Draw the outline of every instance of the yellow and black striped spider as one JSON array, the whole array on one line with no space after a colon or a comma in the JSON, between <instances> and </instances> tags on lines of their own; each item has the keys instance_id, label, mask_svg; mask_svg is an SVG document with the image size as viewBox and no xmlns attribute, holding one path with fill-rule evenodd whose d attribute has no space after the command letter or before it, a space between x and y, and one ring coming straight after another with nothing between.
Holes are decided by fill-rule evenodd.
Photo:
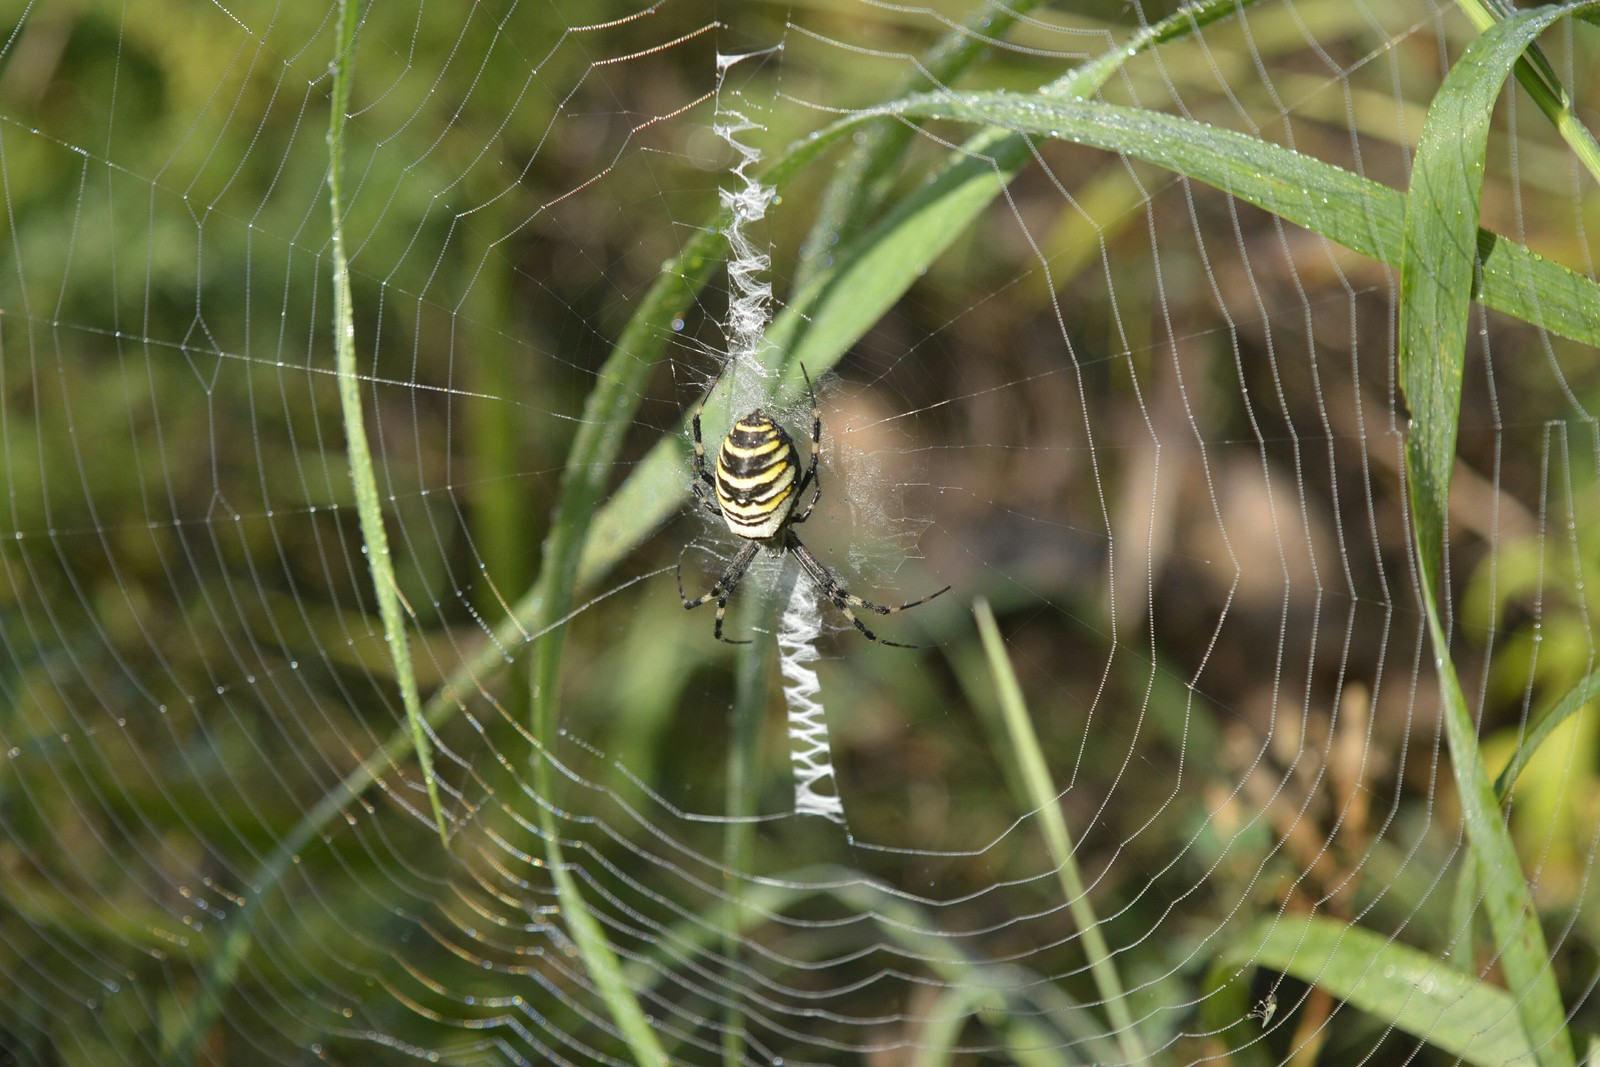
<instances>
[{"instance_id":1,"label":"yellow and black striped spider","mask_svg":"<svg viewBox=\"0 0 1600 1067\"><path fill-rule=\"evenodd\" d=\"M808 465L802 477L797 452L787 431L759 408L737 420L724 439L717 457L715 478L708 472L700 421L709 391L701 400L692 419L694 453L692 490L703 507L724 520L731 531L746 541L708 592L692 600L683 591L680 562L678 573L679 593L686 610L714 601L718 602L714 626L715 639L732 644L749 644L722 635L727 603L759 548L792 553L819 590L869 640L896 647L917 648L879 638L851 610L856 607L887 616L922 604L950 590L950 586L898 607L881 606L848 592L802 543L792 529L808 519L822 493L817 473L822 431L820 408L808 372L802 367L811 401L811 451ZM810 500L798 514L793 508L809 487L814 490Z\"/></svg>"}]
</instances>

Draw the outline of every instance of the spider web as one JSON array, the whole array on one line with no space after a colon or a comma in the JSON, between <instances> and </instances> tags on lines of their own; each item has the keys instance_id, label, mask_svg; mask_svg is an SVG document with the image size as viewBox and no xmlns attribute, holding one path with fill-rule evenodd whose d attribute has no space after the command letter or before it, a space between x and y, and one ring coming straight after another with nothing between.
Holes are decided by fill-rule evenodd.
<instances>
[{"instance_id":1,"label":"spider web","mask_svg":"<svg viewBox=\"0 0 1600 1067\"><path fill-rule=\"evenodd\" d=\"M1560 1062L1556 1028L1502 1043L1520 1002L1464 826L1407 507L1407 408L1397 371L1398 271L1248 202L1133 154L911 114L820 135L924 87L933 108L974 90L1037 91L1091 60L1117 59L1088 97L1282 145L1403 192L1429 100L1476 32L1463 9L1423 2L994 5L881 3L376 5L359 13L341 171L360 399L448 843L441 843L369 557L338 392L328 130L343 8L125 0L120 6L28 6L0 28L0 178L7 227L0 296L0 440L7 487L0 539L0 1064L211 1063L1210 1063ZM1489 774L1497 774L1564 696L1581 709L1595 664L1596 371L1591 347L1474 304L1450 511L1444 615ZM953 584L940 600L868 624L912 651L867 643L785 560L763 554L730 603L728 647L674 593L704 591L738 546L689 496L687 416L709 388L707 449L737 413L764 405L808 449L799 361L819 383L823 494L804 541L853 593L894 605ZM1597 750L1594 715L1579 709L1539 746L1502 807L1547 944L1538 951L1576 1034L1595 1029ZM1519 89L1495 105L1482 226L1593 279L1589 177ZM739 189L730 115L774 201L743 233L761 306L752 339L729 315L745 289L695 243L728 236L718 192ZM1594 29L1564 21L1541 40L1579 115L1594 114ZM992 610L1032 728L1019 735L974 614ZM829 199L854 150L901 139L898 162ZM950 176L995 188L950 236ZM564 494L594 476L605 492L575 514Z\"/></svg>"}]
</instances>

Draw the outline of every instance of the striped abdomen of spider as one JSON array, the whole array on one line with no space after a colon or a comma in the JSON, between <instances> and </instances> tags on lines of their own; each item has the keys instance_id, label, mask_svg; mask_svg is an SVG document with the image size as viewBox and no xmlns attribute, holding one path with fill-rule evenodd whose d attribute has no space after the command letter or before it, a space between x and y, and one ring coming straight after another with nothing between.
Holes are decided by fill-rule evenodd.
<instances>
[{"instance_id":1,"label":"striped abdomen of spider","mask_svg":"<svg viewBox=\"0 0 1600 1067\"><path fill-rule=\"evenodd\" d=\"M847 591L799 539L792 528L808 520L822 492L816 469L821 452L822 415L808 374L803 367L811 403L811 453L802 475L799 454L786 430L759 408L737 420L724 438L716 458L714 478L707 468L701 425L704 397L693 415L693 489L702 506L722 519L731 531L745 542L710 590L694 600L683 592L680 563L679 592L686 610L716 600L715 638L728 643L745 644L722 635L727 602L760 547L793 554L816 587L867 639L899 647L916 647L878 638L854 613L857 608L888 616L921 604L949 591L949 586L912 602L893 607L870 602ZM797 512L796 505L810 487L812 498Z\"/></svg>"}]
</instances>

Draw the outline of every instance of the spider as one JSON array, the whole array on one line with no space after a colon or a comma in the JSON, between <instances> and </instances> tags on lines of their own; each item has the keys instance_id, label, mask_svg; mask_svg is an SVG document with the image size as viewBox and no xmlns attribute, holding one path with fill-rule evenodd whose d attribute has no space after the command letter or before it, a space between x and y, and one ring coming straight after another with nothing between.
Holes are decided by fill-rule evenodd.
<instances>
[{"instance_id":1,"label":"spider","mask_svg":"<svg viewBox=\"0 0 1600 1067\"><path fill-rule=\"evenodd\" d=\"M821 449L821 412L808 371L802 366L811 402L811 448L808 466L801 477L797 450L787 432L759 408L737 420L723 441L717 457L715 478L708 472L700 420L710 391L701 398L692 420L694 450L692 488L701 505L725 521L730 530L745 542L709 591L691 600L683 591L681 561L678 570L679 593L686 610L717 601L714 638L729 644L750 644L723 636L726 605L759 548L778 553L791 552L820 591L868 640L897 647L919 647L881 639L861 621L851 608L867 609L880 615L894 614L924 603L950 590L949 586L898 607L875 604L847 591L800 540L792 528L808 520L822 492L817 467ZM814 490L810 500L798 513L794 507L809 487Z\"/></svg>"}]
</instances>

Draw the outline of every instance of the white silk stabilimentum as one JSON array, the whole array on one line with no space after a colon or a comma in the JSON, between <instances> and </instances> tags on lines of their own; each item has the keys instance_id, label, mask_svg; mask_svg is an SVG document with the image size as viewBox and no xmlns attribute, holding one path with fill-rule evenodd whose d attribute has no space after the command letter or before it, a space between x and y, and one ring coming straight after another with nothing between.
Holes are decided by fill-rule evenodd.
<instances>
[{"instance_id":1,"label":"white silk stabilimentum","mask_svg":"<svg viewBox=\"0 0 1600 1067\"><path fill-rule=\"evenodd\" d=\"M725 329L728 346L728 360L737 376L747 371L757 378L763 373L757 359L765 344L765 331L770 319L771 284L767 279L771 257L751 244L747 229L763 218L775 194L775 188L759 183L748 169L760 160L760 150L737 139L740 133L764 128L740 111L725 106L723 89L728 70L748 56L719 56L715 133L735 150L740 160L731 172L741 181L737 189L719 189L720 201L731 217L726 229L730 299Z\"/></svg>"},{"instance_id":2,"label":"white silk stabilimentum","mask_svg":"<svg viewBox=\"0 0 1600 1067\"><path fill-rule=\"evenodd\" d=\"M750 242L749 227L763 219L776 190L757 181L749 169L760 160L760 150L737 139L742 132L763 128L739 110L725 107L724 81L729 70L747 56L719 56L716 133L738 153L739 161L732 172L742 183L735 189L720 189L720 200L731 216L726 231L730 296L726 334L729 363L737 378L759 379L765 374L759 358L766 343L765 332L771 316L770 256ZM778 644L786 700L797 813L820 815L842 822L843 806L832 786L834 775L818 676L809 664L820 658L814 645L822 627L814 589L799 575L792 584L780 624ZM824 781L830 783L828 793L817 790Z\"/></svg>"},{"instance_id":3,"label":"white silk stabilimentum","mask_svg":"<svg viewBox=\"0 0 1600 1067\"><path fill-rule=\"evenodd\" d=\"M778 644L783 685L787 708L792 770L795 778L795 813L821 815L842 823L844 810L836 789L824 709L820 701L820 679L810 664L819 658L815 643L822 627L815 592L803 576L796 576L781 620ZM826 792L818 790L825 783Z\"/></svg>"}]
</instances>

